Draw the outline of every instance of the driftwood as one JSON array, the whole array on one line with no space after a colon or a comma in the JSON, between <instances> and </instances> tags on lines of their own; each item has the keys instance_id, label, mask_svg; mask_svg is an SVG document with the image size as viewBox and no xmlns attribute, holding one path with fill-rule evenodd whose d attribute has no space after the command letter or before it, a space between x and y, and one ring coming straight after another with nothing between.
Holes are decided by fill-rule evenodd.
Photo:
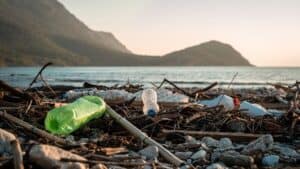
<instances>
[{"instance_id":1,"label":"driftwood","mask_svg":"<svg viewBox=\"0 0 300 169\"><path fill-rule=\"evenodd\" d=\"M88 160L71 159L66 158L62 158L61 161L66 162L77 162L82 163L95 165L99 164L112 165L117 165L131 167L144 166L148 164L152 164L148 162L143 163L145 162L122 162L108 161L104 161Z\"/></svg>"},{"instance_id":2,"label":"driftwood","mask_svg":"<svg viewBox=\"0 0 300 169\"><path fill-rule=\"evenodd\" d=\"M148 134L144 133L132 124L127 120L121 116L116 112L109 106L107 106L107 110L106 112L118 123L123 127L128 130L131 134L138 138L143 142L150 145L157 146L161 155L168 161L176 166L180 166L184 164L184 162L177 157L165 148L160 144L148 136L146 135Z\"/></svg>"},{"instance_id":3,"label":"driftwood","mask_svg":"<svg viewBox=\"0 0 300 169\"><path fill-rule=\"evenodd\" d=\"M14 169L24 169L23 162L23 156L20 144L18 140L17 139L12 141L11 140L11 144L13 155L14 165Z\"/></svg>"},{"instance_id":4,"label":"driftwood","mask_svg":"<svg viewBox=\"0 0 300 169\"><path fill-rule=\"evenodd\" d=\"M38 78L42 73L45 68L53 64L50 62L49 62L45 64L40 70L29 85L28 89L32 87L32 85L36 82Z\"/></svg>"},{"instance_id":5,"label":"driftwood","mask_svg":"<svg viewBox=\"0 0 300 169\"><path fill-rule=\"evenodd\" d=\"M59 137L53 135L47 132L37 128L26 122L9 114L5 112L0 111L0 117L1 117L20 126L27 130L31 131L31 132L36 134L43 138L47 138L46 139L62 145L66 145L71 144L66 141L66 140Z\"/></svg>"}]
</instances>

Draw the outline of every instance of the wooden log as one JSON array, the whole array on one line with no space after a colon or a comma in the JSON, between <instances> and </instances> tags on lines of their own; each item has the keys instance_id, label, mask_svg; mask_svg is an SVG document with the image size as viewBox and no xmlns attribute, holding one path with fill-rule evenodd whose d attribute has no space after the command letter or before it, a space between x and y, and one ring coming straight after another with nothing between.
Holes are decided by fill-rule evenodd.
<instances>
[{"instance_id":1,"label":"wooden log","mask_svg":"<svg viewBox=\"0 0 300 169\"><path fill-rule=\"evenodd\" d=\"M24 169L23 160L23 155L19 141L17 139L12 141L11 140L11 145L13 154L14 168L15 169Z\"/></svg>"},{"instance_id":2,"label":"wooden log","mask_svg":"<svg viewBox=\"0 0 300 169\"><path fill-rule=\"evenodd\" d=\"M217 132L201 131L197 131L179 130L169 130L163 129L162 132L166 134L175 133L179 133L196 136L203 137L207 136L212 137L217 139L227 137L234 141L251 141L256 139L261 136L263 135L261 134L241 133L235 132L237 133L229 132Z\"/></svg>"},{"instance_id":3,"label":"wooden log","mask_svg":"<svg viewBox=\"0 0 300 169\"><path fill-rule=\"evenodd\" d=\"M0 111L0 117L16 124L33 133L34 133L43 138L45 138L49 140L59 144L62 145L67 145L72 144L66 141L66 140L59 137L55 136L32 125L24 121L9 114L5 112Z\"/></svg>"},{"instance_id":4,"label":"wooden log","mask_svg":"<svg viewBox=\"0 0 300 169\"><path fill-rule=\"evenodd\" d=\"M183 161L173 154L160 144L148 136L147 135L147 134L143 132L132 124L127 120L121 116L116 112L109 106L107 104L107 110L106 112L118 123L123 127L128 130L131 134L140 139L141 141L146 143L146 144L155 146L159 149L159 153L168 161L178 167L179 166L183 165L184 163Z\"/></svg>"}]
</instances>

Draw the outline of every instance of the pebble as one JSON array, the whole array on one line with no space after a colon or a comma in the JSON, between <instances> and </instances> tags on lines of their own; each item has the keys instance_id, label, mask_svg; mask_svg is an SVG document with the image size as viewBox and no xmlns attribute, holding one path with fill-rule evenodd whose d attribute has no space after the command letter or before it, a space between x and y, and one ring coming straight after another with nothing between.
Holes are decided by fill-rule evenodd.
<instances>
[{"instance_id":1,"label":"pebble","mask_svg":"<svg viewBox=\"0 0 300 169\"><path fill-rule=\"evenodd\" d=\"M241 154L235 151L230 151L223 153L219 158L219 160L228 166L243 166L247 168L251 168L252 164L254 163L254 159L250 156L245 155L241 155Z\"/></svg>"},{"instance_id":2,"label":"pebble","mask_svg":"<svg viewBox=\"0 0 300 169\"><path fill-rule=\"evenodd\" d=\"M222 163L214 163L205 168L208 169L230 169L227 167Z\"/></svg>"},{"instance_id":3,"label":"pebble","mask_svg":"<svg viewBox=\"0 0 300 169\"><path fill-rule=\"evenodd\" d=\"M276 167L279 163L279 156L277 155L271 155L263 157L262 161L262 165L268 167Z\"/></svg>"},{"instance_id":4,"label":"pebble","mask_svg":"<svg viewBox=\"0 0 300 169\"><path fill-rule=\"evenodd\" d=\"M11 155L12 153L11 146L10 142L14 140L16 140L16 138L12 133L8 132L7 131L0 128L0 155L7 156Z\"/></svg>"},{"instance_id":5,"label":"pebble","mask_svg":"<svg viewBox=\"0 0 300 169\"><path fill-rule=\"evenodd\" d=\"M149 146L139 151L139 154L145 157L146 157L147 160L154 160L158 157L159 153L159 149L155 146Z\"/></svg>"},{"instance_id":6,"label":"pebble","mask_svg":"<svg viewBox=\"0 0 300 169\"><path fill-rule=\"evenodd\" d=\"M210 148L214 147L214 148L218 147L219 143L219 141L211 137L203 137L201 141L204 143Z\"/></svg>"},{"instance_id":7,"label":"pebble","mask_svg":"<svg viewBox=\"0 0 300 169\"><path fill-rule=\"evenodd\" d=\"M48 145L44 145L43 144L39 145L34 145L31 149L29 153L29 157L30 161L34 162L42 168L45 169L51 169L55 168L64 169L86 169L85 165L81 163L69 162L61 162L60 160L61 158L65 158L79 160L86 160L86 159L80 156L64 150L60 148Z\"/></svg>"},{"instance_id":8,"label":"pebble","mask_svg":"<svg viewBox=\"0 0 300 169\"><path fill-rule=\"evenodd\" d=\"M228 129L234 132L245 132L247 128L246 125L247 124L243 121L239 120L232 120L230 121L229 121L227 125Z\"/></svg>"},{"instance_id":9,"label":"pebble","mask_svg":"<svg viewBox=\"0 0 300 169\"><path fill-rule=\"evenodd\" d=\"M204 150L200 150L198 151L191 156L191 159L196 160L204 160L206 158L207 152Z\"/></svg>"},{"instance_id":10,"label":"pebble","mask_svg":"<svg viewBox=\"0 0 300 169\"><path fill-rule=\"evenodd\" d=\"M187 135L188 136L184 136L185 142L191 144L197 144L200 142L198 140L191 136Z\"/></svg>"},{"instance_id":11,"label":"pebble","mask_svg":"<svg viewBox=\"0 0 300 169\"><path fill-rule=\"evenodd\" d=\"M258 152L264 152L268 150L272 149L273 145L273 139L272 135L268 134L266 135L264 135L255 140L251 142L246 146L244 148L242 151L242 154L250 154Z\"/></svg>"},{"instance_id":12,"label":"pebble","mask_svg":"<svg viewBox=\"0 0 300 169\"><path fill-rule=\"evenodd\" d=\"M179 158L183 160L185 160L191 157L193 153L194 152L187 151L189 152L175 152L175 155Z\"/></svg>"},{"instance_id":13,"label":"pebble","mask_svg":"<svg viewBox=\"0 0 300 169\"><path fill-rule=\"evenodd\" d=\"M105 165L101 164L96 164L98 165L94 165L91 169L107 169L107 167Z\"/></svg>"}]
</instances>

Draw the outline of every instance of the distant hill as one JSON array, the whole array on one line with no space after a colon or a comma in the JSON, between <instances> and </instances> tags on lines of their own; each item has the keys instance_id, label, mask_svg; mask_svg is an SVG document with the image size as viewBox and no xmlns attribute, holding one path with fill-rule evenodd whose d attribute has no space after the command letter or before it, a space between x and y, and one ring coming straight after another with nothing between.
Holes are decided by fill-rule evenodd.
<instances>
[{"instance_id":1,"label":"distant hill","mask_svg":"<svg viewBox=\"0 0 300 169\"><path fill-rule=\"evenodd\" d=\"M250 65L249 61L245 59L242 55L231 46L228 44L216 41L209 41L198 45L186 48L182 50L176 51L168 54L162 57L163 63L163 64L171 66L178 65L203 66L207 65L228 66L248 66Z\"/></svg>"},{"instance_id":2,"label":"distant hill","mask_svg":"<svg viewBox=\"0 0 300 169\"><path fill-rule=\"evenodd\" d=\"M53 62L58 65L106 66L141 66L145 65L149 66L154 65L182 66L199 65L251 65L238 52L228 45L214 41L209 42L180 51L174 52L162 57L154 56L143 56L135 54L130 51L109 32L94 31L89 28L72 14L60 3L56 0L0 0L0 66L19 66L40 65L49 61Z\"/></svg>"}]
</instances>

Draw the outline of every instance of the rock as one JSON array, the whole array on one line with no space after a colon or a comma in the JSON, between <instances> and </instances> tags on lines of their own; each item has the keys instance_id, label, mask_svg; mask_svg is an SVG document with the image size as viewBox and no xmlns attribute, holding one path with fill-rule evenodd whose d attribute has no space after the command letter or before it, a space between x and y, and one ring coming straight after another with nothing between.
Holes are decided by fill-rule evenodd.
<instances>
[{"instance_id":1,"label":"rock","mask_svg":"<svg viewBox=\"0 0 300 169\"><path fill-rule=\"evenodd\" d=\"M254 159L250 156L238 154L240 153L233 151L229 151L222 154L221 155L219 159L222 162L226 165L229 166L241 166L245 167L250 168L253 163L254 163Z\"/></svg>"},{"instance_id":2,"label":"rock","mask_svg":"<svg viewBox=\"0 0 300 169\"><path fill-rule=\"evenodd\" d=\"M191 151L187 152L175 152L175 155L179 158L183 160L187 160L186 159L190 158L193 153L194 152L189 152Z\"/></svg>"},{"instance_id":3,"label":"rock","mask_svg":"<svg viewBox=\"0 0 300 169\"><path fill-rule=\"evenodd\" d=\"M12 133L8 132L7 131L0 128L0 155L7 156L11 155L12 153L11 146L10 142L14 140L16 140L16 138Z\"/></svg>"},{"instance_id":4,"label":"rock","mask_svg":"<svg viewBox=\"0 0 300 169\"><path fill-rule=\"evenodd\" d=\"M94 165L91 169L107 169L107 167L105 165L101 164L96 164L98 165Z\"/></svg>"},{"instance_id":5,"label":"rock","mask_svg":"<svg viewBox=\"0 0 300 169\"><path fill-rule=\"evenodd\" d=\"M205 168L208 169L230 169L223 164L221 163L214 163Z\"/></svg>"},{"instance_id":6,"label":"rock","mask_svg":"<svg viewBox=\"0 0 300 169\"><path fill-rule=\"evenodd\" d=\"M264 152L272 148L273 144L273 139L272 135L268 134L266 135L264 135L255 140L251 142L242 150L242 154L251 154L259 152Z\"/></svg>"},{"instance_id":7,"label":"rock","mask_svg":"<svg viewBox=\"0 0 300 169\"><path fill-rule=\"evenodd\" d=\"M280 155L281 156L285 158L295 158L300 156L300 154L295 150L286 146L282 145L275 145L273 148L274 151L279 153Z\"/></svg>"},{"instance_id":8,"label":"rock","mask_svg":"<svg viewBox=\"0 0 300 169\"><path fill-rule=\"evenodd\" d=\"M233 146L232 141L228 138L224 138L220 139L219 143L218 148L227 149L228 148L232 148Z\"/></svg>"},{"instance_id":9,"label":"rock","mask_svg":"<svg viewBox=\"0 0 300 169\"><path fill-rule=\"evenodd\" d=\"M145 164L144 169L152 169L152 166L148 165L146 165Z\"/></svg>"},{"instance_id":10,"label":"rock","mask_svg":"<svg viewBox=\"0 0 300 169\"><path fill-rule=\"evenodd\" d=\"M126 169L126 168L119 166L110 166L109 169Z\"/></svg>"},{"instance_id":11,"label":"rock","mask_svg":"<svg viewBox=\"0 0 300 169\"><path fill-rule=\"evenodd\" d=\"M158 157L159 153L159 149L155 146L149 146L139 151L139 154L145 157L146 157L147 160L154 160Z\"/></svg>"},{"instance_id":12,"label":"rock","mask_svg":"<svg viewBox=\"0 0 300 169\"><path fill-rule=\"evenodd\" d=\"M214 162L218 161L220 156L221 156L222 153L219 151L214 151L211 155L211 161Z\"/></svg>"},{"instance_id":13,"label":"rock","mask_svg":"<svg viewBox=\"0 0 300 169\"><path fill-rule=\"evenodd\" d=\"M204 160L206 158L207 152L204 150L200 150L198 151L191 156L191 159L196 160Z\"/></svg>"},{"instance_id":14,"label":"rock","mask_svg":"<svg viewBox=\"0 0 300 169\"><path fill-rule=\"evenodd\" d=\"M184 136L186 144L187 143L193 144L197 144L200 142L193 137L188 135L189 136Z\"/></svg>"},{"instance_id":15,"label":"rock","mask_svg":"<svg viewBox=\"0 0 300 169\"><path fill-rule=\"evenodd\" d=\"M219 143L219 141L211 137L203 137L201 141L204 143L210 148L214 147L214 148L218 147Z\"/></svg>"},{"instance_id":16,"label":"rock","mask_svg":"<svg viewBox=\"0 0 300 169\"><path fill-rule=\"evenodd\" d=\"M277 155L268 155L270 156L265 156L262 160L262 165L268 167L276 167L279 163L279 156Z\"/></svg>"},{"instance_id":17,"label":"rock","mask_svg":"<svg viewBox=\"0 0 300 169\"><path fill-rule=\"evenodd\" d=\"M80 156L56 147L48 145L44 145L40 144L42 145L34 145L31 149L29 153L29 159L44 169L51 169L55 168L62 169L86 169L85 165L81 163L69 162L61 162L60 159L63 158L79 160L86 160L86 159Z\"/></svg>"},{"instance_id":18,"label":"rock","mask_svg":"<svg viewBox=\"0 0 300 169\"><path fill-rule=\"evenodd\" d=\"M243 121L239 120L232 120L228 122L227 125L227 126L230 131L237 132L245 132L247 128L246 125L247 124Z\"/></svg>"}]
</instances>

